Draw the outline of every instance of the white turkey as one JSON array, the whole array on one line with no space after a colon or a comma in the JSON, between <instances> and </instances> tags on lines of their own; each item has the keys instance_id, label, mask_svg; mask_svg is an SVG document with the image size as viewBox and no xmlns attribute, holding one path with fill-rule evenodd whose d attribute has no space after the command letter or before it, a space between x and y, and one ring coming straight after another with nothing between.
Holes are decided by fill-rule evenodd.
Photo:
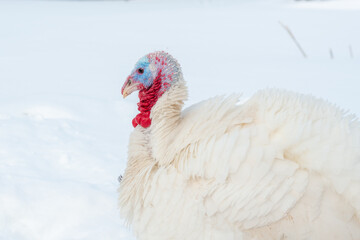
<instances>
[{"instance_id":1,"label":"white turkey","mask_svg":"<svg viewBox=\"0 0 360 240\"><path fill-rule=\"evenodd\" d=\"M326 102L312 97L279 90L262 90L240 105L238 95L211 98L182 111L183 104L187 97L187 90L179 63L166 52L153 52L140 59L122 87L122 93L124 97L139 89L138 114L132 122L135 128L130 137L127 167L119 188L119 205L121 214L131 226L137 238L141 240L178 240L285 239L360 239L360 125L358 120Z\"/></svg>"}]
</instances>

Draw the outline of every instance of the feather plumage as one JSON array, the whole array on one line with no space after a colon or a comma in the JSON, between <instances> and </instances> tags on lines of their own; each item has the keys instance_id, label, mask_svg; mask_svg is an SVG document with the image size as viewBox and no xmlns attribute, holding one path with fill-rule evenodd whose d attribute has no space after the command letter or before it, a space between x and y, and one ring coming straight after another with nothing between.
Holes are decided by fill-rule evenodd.
<instances>
[{"instance_id":1,"label":"feather plumage","mask_svg":"<svg viewBox=\"0 0 360 240\"><path fill-rule=\"evenodd\" d=\"M181 74L175 83L159 98L151 111L152 125L148 128L136 127L130 138L127 168L119 189L119 203L122 214L133 227L134 231L139 239L360 239L360 124L354 117L345 113L329 103L312 97L279 90L262 90L242 104L238 104L240 96L216 97L195 105L181 112L183 104L187 97L187 90Z\"/></svg>"}]
</instances>

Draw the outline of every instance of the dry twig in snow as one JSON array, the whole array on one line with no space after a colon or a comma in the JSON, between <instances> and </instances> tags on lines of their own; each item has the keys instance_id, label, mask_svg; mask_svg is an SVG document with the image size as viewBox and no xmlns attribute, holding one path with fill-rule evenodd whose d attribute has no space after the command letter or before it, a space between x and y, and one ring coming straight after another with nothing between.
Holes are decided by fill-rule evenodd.
<instances>
[{"instance_id":1,"label":"dry twig in snow","mask_svg":"<svg viewBox=\"0 0 360 240\"><path fill-rule=\"evenodd\" d=\"M301 46L291 31L288 26L285 25L281 22L278 23L288 32L288 33L293 40L296 45L302 54L304 58L307 58L307 56L305 52L302 48Z\"/></svg>"},{"instance_id":2,"label":"dry twig in snow","mask_svg":"<svg viewBox=\"0 0 360 240\"><path fill-rule=\"evenodd\" d=\"M353 58L353 52L352 47L353 46L349 45L349 49L350 57Z\"/></svg>"},{"instance_id":3,"label":"dry twig in snow","mask_svg":"<svg viewBox=\"0 0 360 240\"><path fill-rule=\"evenodd\" d=\"M330 58L333 59L334 57L333 52L331 48L329 48Z\"/></svg>"}]
</instances>

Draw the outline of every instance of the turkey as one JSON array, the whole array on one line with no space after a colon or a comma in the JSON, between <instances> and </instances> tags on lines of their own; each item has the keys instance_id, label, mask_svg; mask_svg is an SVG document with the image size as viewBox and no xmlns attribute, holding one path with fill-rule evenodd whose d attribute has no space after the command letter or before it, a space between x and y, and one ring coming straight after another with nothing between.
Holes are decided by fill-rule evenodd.
<instances>
[{"instance_id":1,"label":"turkey","mask_svg":"<svg viewBox=\"0 0 360 240\"><path fill-rule=\"evenodd\" d=\"M260 91L243 103L239 104L240 95L232 95L225 97L215 97L192 106L182 111L183 104L187 97L187 89L179 63L170 54L163 52L153 52L141 58L121 88L124 97L139 89L138 115L132 121L134 128L129 141L127 166L119 187L119 205L121 215L132 228L138 240L184 239L188 240L304 239L360 239L360 125L356 117L345 113L327 102L310 96L272 89Z\"/></svg>"}]
</instances>

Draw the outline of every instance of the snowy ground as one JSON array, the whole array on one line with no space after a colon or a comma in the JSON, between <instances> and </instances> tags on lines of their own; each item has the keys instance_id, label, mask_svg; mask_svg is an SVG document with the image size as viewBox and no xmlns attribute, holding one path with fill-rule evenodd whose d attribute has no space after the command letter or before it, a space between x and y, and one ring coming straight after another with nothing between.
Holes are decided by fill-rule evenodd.
<instances>
[{"instance_id":1,"label":"snowy ground","mask_svg":"<svg viewBox=\"0 0 360 240\"><path fill-rule=\"evenodd\" d=\"M132 129L131 120L136 114L136 93L125 100L121 99L120 91L121 85L139 57L154 50L164 50L173 54L181 62L190 92L190 98L187 105L215 95L243 91L245 99L262 87L278 87L315 95L329 100L360 116L360 2L352 0L322 1L260 0L226 1L206 0L174 2L141 0L125 2L120 1L0 1L0 239L28 240L99 239L132 239L131 234L124 226L119 218L116 203L117 176L125 169L128 137ZM279 21L289 26L308 55L308 59L304 59L284 29L279 25ZM349 44L352 48L354 58L350 57ZM334 59L330 59L329 48L333 51Z\"/></svg>"}]
</instances>

